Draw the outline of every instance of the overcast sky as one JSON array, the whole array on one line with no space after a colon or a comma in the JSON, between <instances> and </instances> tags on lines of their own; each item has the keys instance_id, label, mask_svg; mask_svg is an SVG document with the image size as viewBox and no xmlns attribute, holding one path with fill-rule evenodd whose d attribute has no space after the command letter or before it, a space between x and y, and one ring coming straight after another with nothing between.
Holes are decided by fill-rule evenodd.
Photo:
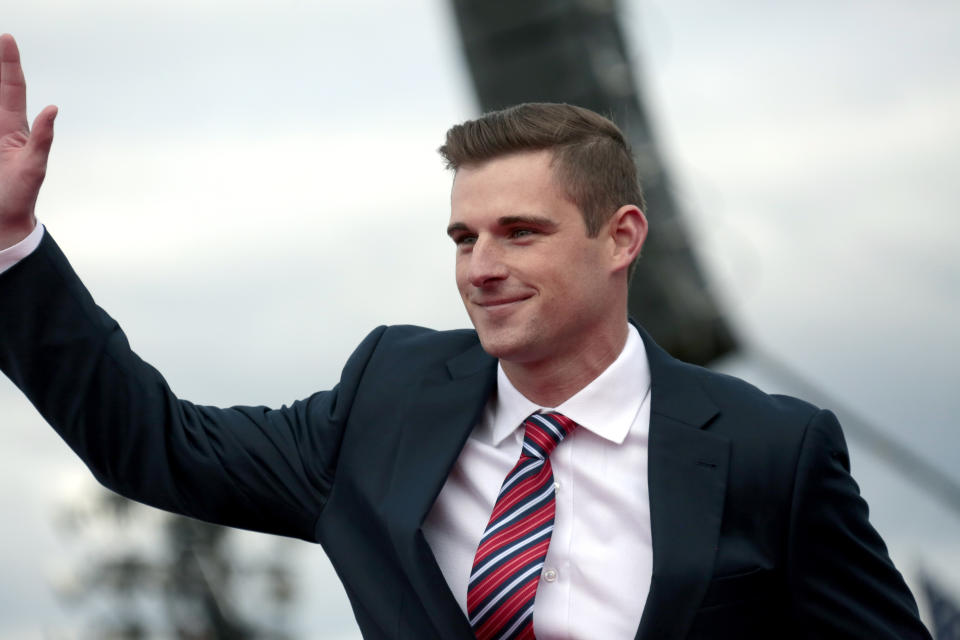
<instances>
[{"instance_id":1,"label":"overcast sky","mask_svg":"<svg viewBox=\"0 0 960 640\"><path fill-rule=\"evenodd\" d=\"M60 106L51 165L37 211L100 303L121 322L138 353L158 367L181 396L206 403L279 405L333 384L351 348L378 323L413 323L448 329L469 324L454 289L452 247L445 235L450 179L435 151L449 125L477 114L448 7L440 1L183 1L150 2L34 0L4 8L0 29L17 35L27 76L31 115L50 102ZM960 446L957 358L960 347L960 215L960 4L944 0L780 3L625 2L624 23L649 109L681 204L710 279L747 343L784 361L836 398L953 475ZM83 550L52 527L59 506L90 490L84 471L9 382L0 379L0 552L5 570L0 586L0 639L65 637L73 614L58 603L50 588ZM924 564L960 593L960 518L901 480L851 435L852 463L877 525L909 580ZM319 548L296 544L304 608L295 623L307 638L328 623L333 637L355 637L350 613ZM746 355L725 365L772 391L791 390ZM246 549L268 545L257 536L241 536Z\"/></svg>"}]
</instances>

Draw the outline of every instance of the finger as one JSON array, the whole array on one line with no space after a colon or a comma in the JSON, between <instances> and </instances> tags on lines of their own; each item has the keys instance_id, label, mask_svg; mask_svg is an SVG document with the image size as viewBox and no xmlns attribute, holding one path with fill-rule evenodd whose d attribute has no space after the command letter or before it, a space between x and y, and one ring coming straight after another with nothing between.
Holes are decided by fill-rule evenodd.
<instances>
[{"instance_id":1,"label":"finger","mask_svg":"<svg viewBox=\"0 0 960 640\"><path fill-rule=\"evenodd\" d=\"M5 116L13 116L25 123L26 103L26 88L18 49L14 38L9 34L2 34L0 38L0 111L9 112Z\"/></svg>"},{"instance_id":2,"label":"finger","mask_svg":"<svg viewBox=\"0 0 960 640\"><path fill-rule=\"evenodd\" d=\"M53 105L49 105L42 110L35 119L33 123L27 145L28 152L30 156L36 155L44 164L52 144L54 132L54 122L58 112L58 108Z\"/></svg>"}]
</instances>

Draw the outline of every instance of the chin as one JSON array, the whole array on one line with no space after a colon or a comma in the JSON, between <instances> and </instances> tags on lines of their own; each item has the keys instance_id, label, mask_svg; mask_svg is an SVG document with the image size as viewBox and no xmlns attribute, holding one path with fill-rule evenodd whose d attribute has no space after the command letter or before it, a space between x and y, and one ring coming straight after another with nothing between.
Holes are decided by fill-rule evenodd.
<instances>
[{"instance_id":1,"label":"chin","mask_svg":"<svg viewBox=\"0 0 960 640\"><path fill-rule=\"evenodd\" d=\"M483 349L490 355L497 358L501 358L510 353L511 351L512 342L507 336L503 335L500 332L476 329Z\"/></svg>"},{"instance_id":2,"label":"chin","mask_svg":"<svg viewBox=\"0 0 960 640\"><path fill-rule=\"evenodd\" d=\"M520 336L500 335L496 332L484 332L478 331L481 345L486 353L493 357L510 362L520 362L531 359L527 356L533 351L532 340Z\"/></svg>"},{"instance_id":3,"label":"chin","mask_svg":"<svg viewBox=\"0 0 960 640\"><path fill-rule=\"evenodd\" d=\"M491 356L499 359L509 352L505 345L502 341L488 338L479 333L481 345L485 352Z\"/></svg>"}]
</instances>

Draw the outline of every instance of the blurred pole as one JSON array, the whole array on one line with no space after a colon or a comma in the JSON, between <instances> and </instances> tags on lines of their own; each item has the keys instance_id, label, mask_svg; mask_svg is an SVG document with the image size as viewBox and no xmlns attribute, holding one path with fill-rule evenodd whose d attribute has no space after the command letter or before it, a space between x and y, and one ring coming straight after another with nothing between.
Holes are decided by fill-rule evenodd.
<instances>
[{"instance_id":1,"label":"blurred pole","mask_svg":"<svg viewBox=\"0 0 960 640\"><path fill-rule=\"evenodd\" d=\"M651 230L640 263L630 287L629 313L641 322L661 346L680 359L703 365L737 348L736 341L700 269L674 200L639 94L618 21L616 7L612 0L527 0L521 3L502 0L452 0L465 54L482 111L491 111L524 102L567 102L610 116L622 128L633 148L645 194Z\"/></svg>"}]
</instances>

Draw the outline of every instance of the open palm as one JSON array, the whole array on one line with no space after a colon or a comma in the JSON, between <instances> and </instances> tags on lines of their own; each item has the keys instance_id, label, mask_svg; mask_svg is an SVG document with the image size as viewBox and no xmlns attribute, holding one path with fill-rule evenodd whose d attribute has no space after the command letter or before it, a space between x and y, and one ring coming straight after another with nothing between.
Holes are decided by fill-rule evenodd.
<instances>
[{"instance_id":1,"label":"open palm","mask_svg":"<svg viewBox=\"0 0 960 640\"><path fill-rule=\"evenodd\" d=\"M53 106L47 106L34 120L32 129L28 127L26 116L26 88L17 46L13 36L4 33L0 38L0 249L6 248L26 236L35 225L34 205L46 171L47 161L53 137L53 122L58 110Z\"/></svg>"}]
</instances>

